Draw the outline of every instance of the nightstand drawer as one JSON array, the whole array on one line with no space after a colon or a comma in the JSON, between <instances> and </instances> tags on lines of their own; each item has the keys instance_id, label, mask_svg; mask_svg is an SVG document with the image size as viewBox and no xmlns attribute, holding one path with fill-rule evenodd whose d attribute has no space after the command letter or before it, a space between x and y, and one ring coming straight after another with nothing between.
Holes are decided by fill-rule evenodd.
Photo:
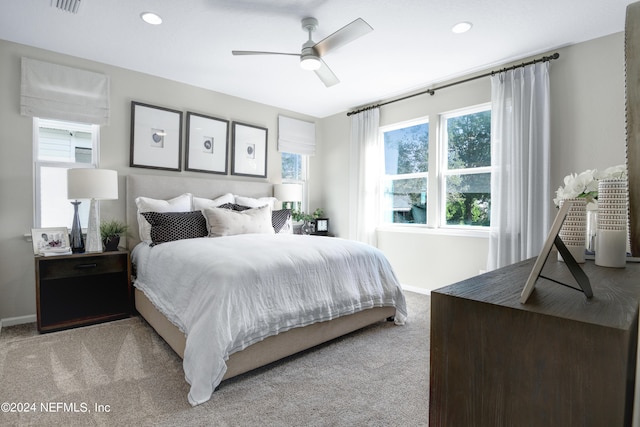
<instances>
[{"instance_id":1,"label":"nightstand drawer","mask_svg":"<svg viewBox=\"0 0 640 427\"><path fill-rule=\"evenodd\" d=\"M101 274L126 271L127 267L127 254L123 252L122 256L88 256L59 259L53 259L54 257L39 260L39 270L40 280L47 280L52 279L99 275Z\"/></svg>"}]
</instances>

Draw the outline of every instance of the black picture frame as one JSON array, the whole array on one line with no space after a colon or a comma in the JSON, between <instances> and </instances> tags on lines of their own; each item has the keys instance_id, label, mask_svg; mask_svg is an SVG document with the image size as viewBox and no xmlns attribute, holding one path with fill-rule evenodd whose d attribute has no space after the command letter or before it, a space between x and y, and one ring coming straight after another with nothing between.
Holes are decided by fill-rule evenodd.
<instances>
[{"instance_id":1,"label":"black picture frame","mask_svg":"<svg viewBox=\"0 0 640 427\"><path fill-rule=\"evenodd\" d=\"M231 175L267 178L267 153L268 129L263 127L237 122L232 122L232 146Z\"/></svg>"},{"instance_id":2,"label":"black picture frame","mask_svg":"<svg viewBox=\"0 0 640 427\"><path fill-rule=\"evenodd\" d=\"M329 232L329 219L327 218L317 218L315 221L315 229L314 234L321 235L327 235Z\"/></svg>"},{"instance_id":3,"label":"black picture frame","mask_svg":"<svg viewBox=\"0 0 640 427\"><path fill-rule=\"evenodd\" d=\"M147 168L174 171L181 171L182 157L182 111L174 110L169 108L156 106L132 100L131 105L130 163L131 167Z\"/></svg>"},{"instance_id":4,"label":"black picture frame","mask_svg":"<svg viewBox=\"0 0 640 427\"><path fill-rule=\"evenodd\" d=\"M222 119L202 114L187 111L186 118L185 171L191 171L226 175L228 172L228 159L229 143L228 141L229 121Z\"/></svg>"}]
</instances>

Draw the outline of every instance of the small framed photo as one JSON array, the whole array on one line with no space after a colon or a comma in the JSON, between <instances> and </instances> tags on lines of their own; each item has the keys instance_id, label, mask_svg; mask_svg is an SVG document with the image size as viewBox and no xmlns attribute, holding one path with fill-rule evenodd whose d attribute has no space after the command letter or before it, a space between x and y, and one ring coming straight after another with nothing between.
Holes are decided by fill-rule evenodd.
<instances>
[{"instance_id":1,"label":"small framed photo","mask_svg":"<svg viewBox=\"0 0 640 427\"><path fill-rule=\"evenodd\" d=\"M32 229L31 231L34 255L38 255L44 252L70 252L69 233L68 228L64 227L60 227L58 228L48 228Z\"/></svg>"},{"instance_id":2,"label":"small framed photo","mask_svg":"<svg viewBox=\"0 0 640 427\"><path fill-rule=\"evenodd\" d=\"M181 171L182 112L170 109L132 101L131 110L130 167L137 167Z\"/></svg>"},{"instance_id":3,"label":"small framed photo","mask_svg":"<svg viewBox=\"0 0 640 427\"><path fill-rule=\"evenodd\" d=\"M187 129L186 140L185 170L218 174L227 174L228 156L228 131L229 121L190 112L187 112L186 119L186 125Z\"/></svg>"},{"instance_id":4,"label":"small framed photo","mask_svg":"<svg viewBox=\"0 0 640 427\"><path fill-rule=\"evenodd\" d=\"M325 235L328 234L329 230L329 219L327 218L317 218L315 221L315 234L321 234Z\"/></svg>"},{"instance_id":5,"label":"small framed photo","mask_svg":"<svg viewBox=\"0 0 640 427\"><path fill-rule=\"evenodd\" d=\"M238 175L267 178L267 143L268 129L251 125L234 122L232 124L232 161L231 174Z\"/></svg>"}]
</instances>

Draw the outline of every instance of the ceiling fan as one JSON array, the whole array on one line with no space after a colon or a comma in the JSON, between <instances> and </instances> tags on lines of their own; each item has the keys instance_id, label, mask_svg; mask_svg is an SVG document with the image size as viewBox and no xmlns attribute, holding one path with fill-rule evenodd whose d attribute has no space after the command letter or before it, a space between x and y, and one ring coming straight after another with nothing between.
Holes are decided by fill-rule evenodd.
<instances>
[{"instance_id":1,"label":"ceiling fan","mask_svg":"<svg viewBox=\"0 0 640 427\"><path fill-rule=\"evenodd\" d=\"M373 30L373 28L361 18L357 19L338 30L321 41L316 44L312 39L312 34L316 29L318 25L317 19L309 17L302 19L302 29L308 33L308 41L303 44L301 53L266 52L262 51L245 51L233 50L232 55L287 55L300 57L300 64L303 69L314 70L316 74L325 85L328 88L340 82L337 77L321 58L327 53L351 42Z\"/></svg>"}]
</instances>

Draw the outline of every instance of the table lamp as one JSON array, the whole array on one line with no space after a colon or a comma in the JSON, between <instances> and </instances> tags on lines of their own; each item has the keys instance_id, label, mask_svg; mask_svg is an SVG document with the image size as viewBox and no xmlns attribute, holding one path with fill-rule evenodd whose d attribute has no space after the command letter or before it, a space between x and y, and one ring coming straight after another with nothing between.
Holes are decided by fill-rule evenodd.
<instances>
[{"instance_id":1,"label":"table lamp","mask_svg":"<svg viewBox=\"0 0 640 427\"><path fill-rule=\"evenodd\" d=\"M288 207L290 209L294 209L293 203L297 203L302 201L302 185L289 183L285 183L283 184L275 184L273 191L274 197L281 202L282 202L283 206L281 207L285 208L285 203L291 203Z\"/></svg>"},{"instance_id":2,"label":"table lamp","mask_svg":"<svg viewBox=\"0 0 640 427\"><path fill-rule=\"evenodd\" d=\"M74 206L74 216L70 242L71 248L73 253L92 252L102 252L102 245L98 220L98 213L96 205L96 200L114 200L118 198L118 191L117 172L113 170L85 168L77 168L75 169L69 169L67 173L67 197L71 200L76 199L71 202ZM86 248L82 236L82 231L78 214L78 207L80 203L77 199L90 199L90 205L86 243Z\"/></svg>"}]
</instances>

